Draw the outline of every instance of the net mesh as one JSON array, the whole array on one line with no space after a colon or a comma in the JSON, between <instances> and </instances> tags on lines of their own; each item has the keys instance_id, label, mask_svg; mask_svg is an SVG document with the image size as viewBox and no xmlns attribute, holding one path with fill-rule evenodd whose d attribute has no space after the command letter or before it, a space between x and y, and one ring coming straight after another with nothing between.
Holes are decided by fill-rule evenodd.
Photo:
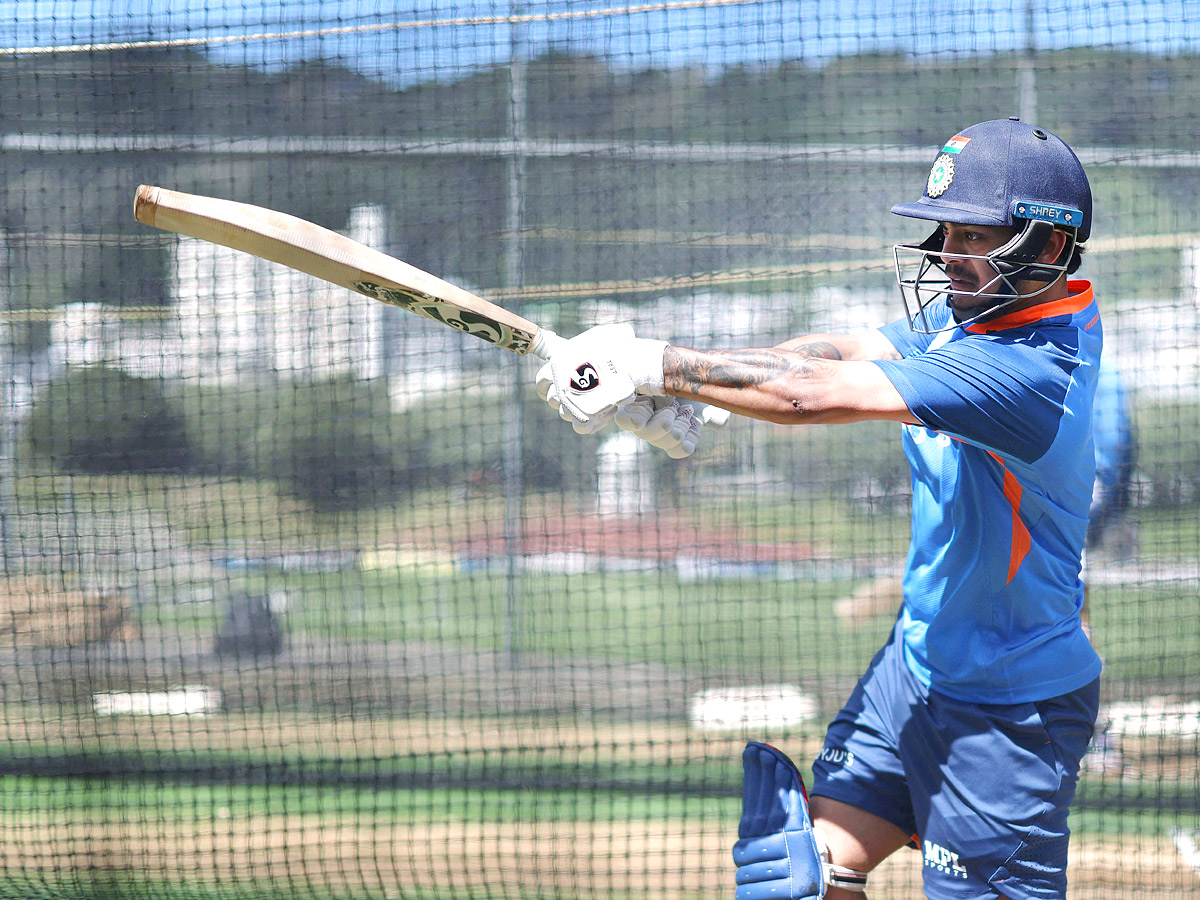
<instances>
[{"instance_id":1,"label":"net mesh","mask_svg":"<svg viewBox=\"0 0 1200 900\"><path fill-rule=\"evenodd\" d=\"M277 3L12 5L0 31L0 703L0 896L26 898L693 898L730 896L744 740L769 739L807 768L832 717L891 627L908 534L909 478L894 425L785 428L736 418L682 462L608 432L578 437L531 390L537 363L275 265L136 224L130 207L140 182L249 202L308 218L477 292L567 336L599 322L632 321L639 332L697 347L765 346L800 334L879 325L901 315L889 247L919 237L887 207L919 196L935 147L965 124L1017 113L1077 147L1094 186L1097 219L1082 273L1095 282L1106 322L1105 363L1121 373L1137 450L1088 549L1089 628L1106 665L1102 714L1072 814L1072 895L1098 898L1200 895L1200 525L1200 154L1200 28L1184 4L1135 0L1049 4L824 4L791 0L691 0L621 6L586 1L422 4L391 14L383 3ZM873 897L918 896L922 856L900 852L872 876Z\"/></svg>"}]
</instances>

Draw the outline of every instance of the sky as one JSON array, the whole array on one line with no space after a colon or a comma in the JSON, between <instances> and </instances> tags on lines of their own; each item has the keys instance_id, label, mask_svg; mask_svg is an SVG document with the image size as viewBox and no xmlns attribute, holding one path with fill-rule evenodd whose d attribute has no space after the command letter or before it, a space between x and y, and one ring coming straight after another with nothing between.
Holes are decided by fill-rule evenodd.
<instances>
[{"instance_id":1,"label":"sky","mask_svg":"<svg viewBox=\"0 0 1200 900\"><path fill-rule=\"evenodd\" d=\"M1091 45L1165 53L1200 52L1200 0L793 0L668 0L650 5L643 0L412 0L402 3L379 0L92 0L0 0L0 49L85 45L118 41L206 39L202 49L218 61L277 69L319 56L393 84L457 75L474 67L508 61L516 39L528 56L554 46L604 56L616 67L638 68L772 64L782 59L803 60L815 66L839 56L876 51L925 56L1001 52L1032 45L1042 50ZM505 20L515 13L530 19L516 29Z\"/></svg>"}]
</instances>

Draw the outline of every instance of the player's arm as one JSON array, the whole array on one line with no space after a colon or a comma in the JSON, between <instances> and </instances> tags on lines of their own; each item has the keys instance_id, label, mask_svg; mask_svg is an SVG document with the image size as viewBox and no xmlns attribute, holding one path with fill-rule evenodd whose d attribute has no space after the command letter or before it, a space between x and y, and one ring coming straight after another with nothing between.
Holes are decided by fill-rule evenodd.
<instances>
[{"instance_id":1,"label":"player's arm","mask_svg":"<svg viewBox=\"0 0 1200 900\"><path fill-rule=\"evenodd\" d=\"M793 351L812 358L821 358L848 361L864 361L884 359L898 359L902 356L880 330L872 329L850 334L811 334L794 338L777 345L777 349Z\"/></svg>"},{"instance_id":2,"label":"player's arm","mask_svg":"<svg viewBox=\"0 0 1200 900\"><path fill-rule=\"evenodd\" d=\"M893 384L871 360L900 358L898 352L881 333L872 331L851 335L809 335L790 340L772 348L725 351L703 351L667 346L663 359L665 391L679 397L703 400L742 415L782 424L834 424L870 420L917 421Z\"/></svg>"},{"instance_id":3,"label":"player's arm","mask_svg":"<svg viewBox=\"0 0 1200 900\"><path fill-rule=\"evenodd\" d=\"M894 386L872 360L899 359L898 350L879 331L847 336L810 335L770 348L727 351L700 351L671 346L666 341L637 338L628 324L597 326L563 343L537 373L538 394L580 433L594 433L611 421L617 409L639 395L666 396L702 401L738 414L784 424L846 423L867 420L917 421Z\"/></svg>"}]
</instances>

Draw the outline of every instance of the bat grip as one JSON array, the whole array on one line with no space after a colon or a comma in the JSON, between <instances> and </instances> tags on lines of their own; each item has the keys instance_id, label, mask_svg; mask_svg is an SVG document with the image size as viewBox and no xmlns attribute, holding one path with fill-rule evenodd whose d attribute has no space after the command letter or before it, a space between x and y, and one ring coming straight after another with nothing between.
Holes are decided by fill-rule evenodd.
<instances>
[{"instance_id":1,"label":"bat grip","mask_svg":"<svg viewBox=\"0 0 1200 900\"><path fill-rule=\"evenodd\" d=\"M544 360L548 360L552 354L565 344L566 340L548 328L540 328L529 352Z\"/></svg>"}]
</instances>

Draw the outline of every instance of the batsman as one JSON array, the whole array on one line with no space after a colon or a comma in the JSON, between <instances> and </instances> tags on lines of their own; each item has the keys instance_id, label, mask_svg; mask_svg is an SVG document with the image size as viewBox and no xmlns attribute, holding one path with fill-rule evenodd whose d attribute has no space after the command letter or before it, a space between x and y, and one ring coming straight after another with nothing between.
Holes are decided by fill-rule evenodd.
<instances>
[{"instance_id":1,"label":"batsman","mask_svg":"<svg viewBox=\"0 0 1200 900\"><path fill-rule=\"evenodd\" d=\"M894 247L894 265L907 316L879 328L848 334L810 334L767 348L697 351L635 336L628 326L600 326L563 343L538 373L538 392L580 432L596 431L618 417L629 426L630 409L698 402L778 424L807 425L885 420L898 423L912 481L911 539L903 581L903 601L893 631L829 726L807 795L798 770L781 751L755 742L744 753L744 812L734 853L738 900L860 897L878 863L907 845L920 851L925 895L933 900L1063 898L1067 890L1068 814L1097 713L1101 662L1080 625L1083 594L1080 570L1094 475L1091 417L1103 341L1101 319L1090 282L1074 279L1092 227L1090 185L1077 155L1053 133L1012 118L975 124L951 136L936 154L919 200L894 205L891 212L925 223L927 237Z\"/></svg>"}]
</instances>

